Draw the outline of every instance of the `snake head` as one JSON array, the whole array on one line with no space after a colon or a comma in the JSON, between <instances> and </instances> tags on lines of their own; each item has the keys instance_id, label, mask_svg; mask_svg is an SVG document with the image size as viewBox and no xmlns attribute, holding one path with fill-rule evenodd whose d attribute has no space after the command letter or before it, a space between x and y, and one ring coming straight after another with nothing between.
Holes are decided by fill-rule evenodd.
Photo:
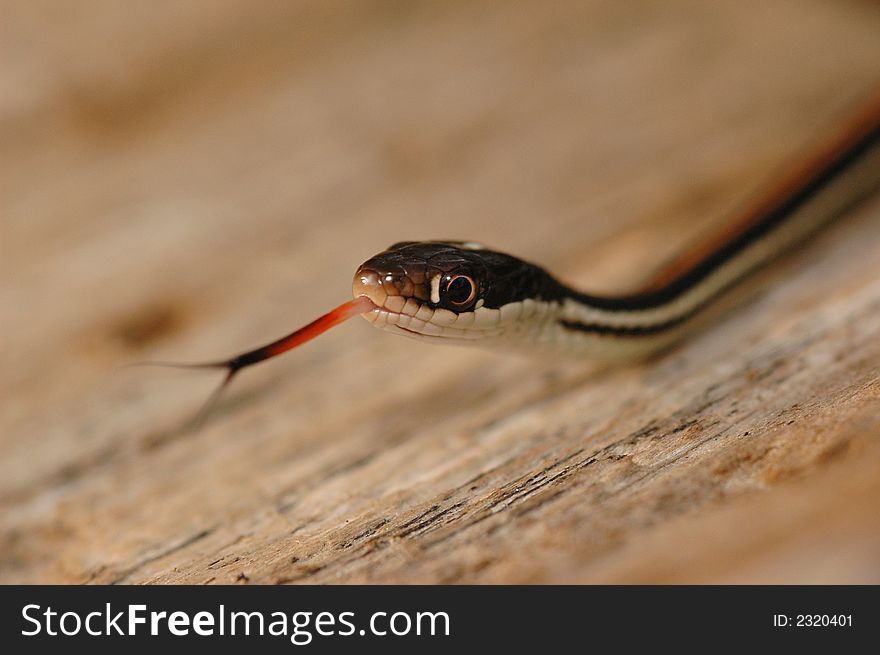
<instances>
[{"instance_id":1,"label":"snake head","mask_svg":"<svg viewBox=\"0 0 880 655\"><path fill-rule=\"evenodd\" d=\"M444 241L397 243L363 263L354 275L353 296L367 296L377 308L363 316L378 327L409 336L469 341L489 336L497 336L505 327L519 319L536 302L558 292L559 285L539 267L473 242Z\"/></svg>"}]
</instances>

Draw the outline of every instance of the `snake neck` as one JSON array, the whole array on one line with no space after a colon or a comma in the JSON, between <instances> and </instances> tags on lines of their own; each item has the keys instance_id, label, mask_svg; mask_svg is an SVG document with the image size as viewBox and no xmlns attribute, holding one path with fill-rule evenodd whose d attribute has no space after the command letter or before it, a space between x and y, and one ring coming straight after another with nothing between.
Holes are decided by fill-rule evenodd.
<instances>
[{"instance_id":1,"label":"snake neck","mask_svg":"<svg viewBox=\"0 0 880 655\"><path fill-rule=\"evenodd\" d=\"M368 295L376 308L363 316L378 327L413 338L448 344L469 345L527 354L583 355L600 359L625 359L653 352L677 340L698 323L694 319L749 274L784 254L880 186L880 99L802 165L749 207L722 233L681 257L637 293L614 296L592 295L567 286L539 266L468 241L401 242L364 263L355 276L354 293Z\"/></svg>"}]
</instances>

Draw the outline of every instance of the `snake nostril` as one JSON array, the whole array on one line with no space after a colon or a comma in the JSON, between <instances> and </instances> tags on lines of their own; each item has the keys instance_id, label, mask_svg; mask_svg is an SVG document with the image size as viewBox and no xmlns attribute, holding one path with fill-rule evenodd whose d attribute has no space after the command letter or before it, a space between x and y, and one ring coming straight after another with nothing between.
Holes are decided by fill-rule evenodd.
<instances>
[{"instance_id":1,"label":"snake nostril","mask_svg":"<svg viewBox=\"0 0 880 655\"><path fill-rule=\"evenodd\" d=\"M356 272L353 281L352 290L355 297L363 295L371 299L375 305L382 307L389 297L401 297L408 298L414 295L415 285L406 273L384 270L377 270L370 266L362 266Z\"/></svg>"},{"instance_id":2,"label":"snake nostril","mask_svg":"<svg viewBox=\"0 0 880 655\"><path fill-rule=\"evenodd\" d=\"M359 269L354 277L354 284L362 287L366 289L369 288L381 288L382 284L380 277L376 272L364 269Z\"/></svg>"},{"instance_id":3,"label":"snake nostril","mask_svg":"<svg viewBox=\"0 0 880 655\"><path fill-rule=\"evenodd\" d=\"M389 273L381 278L381 283L386 292L390 295L395 295L408 296L412 294L413 285L411 281L406 275Z\"/></svg>"}]
</instances>

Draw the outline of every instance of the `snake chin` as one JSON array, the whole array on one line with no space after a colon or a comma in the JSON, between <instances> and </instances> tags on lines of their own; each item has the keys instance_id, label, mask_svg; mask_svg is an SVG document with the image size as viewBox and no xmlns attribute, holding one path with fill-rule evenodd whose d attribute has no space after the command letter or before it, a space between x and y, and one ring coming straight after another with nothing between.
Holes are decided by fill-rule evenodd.
<instances>
[{"instance_id":1,"label":"snake chin","mask_svg":"<svg viewBox=\"0 0 880 655\"><path fill-rule=\"evenodd\" d=\"M400 326L394 326L398 329L402 330L407 333L411 335L414 335L420 337L427 336L420 333Z\"/></svg>"}]
</instances>

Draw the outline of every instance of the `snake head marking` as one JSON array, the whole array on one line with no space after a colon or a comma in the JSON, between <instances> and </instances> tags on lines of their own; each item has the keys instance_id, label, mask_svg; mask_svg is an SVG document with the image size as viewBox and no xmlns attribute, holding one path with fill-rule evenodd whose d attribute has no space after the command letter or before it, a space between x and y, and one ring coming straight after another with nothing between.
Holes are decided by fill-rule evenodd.
<instances>
[{"instance_id":1,"label":"snake head marking","mask_svg":"<svg viewBox=\"0 0 880 655\"><path fill-rule=\"evenodd\" d=\"M463 241L411 241L397 243L363 263L356 272L353 287L354 295L368 295L380 308L387 297L402 297L435 307L441 307L457 312L468 311L482 299L487 307L493 308L530 298L545 297L549 299L559 294L560 286L543 269L513 256L490 249L475 242Z\"/></svg>"}]
</instances>

